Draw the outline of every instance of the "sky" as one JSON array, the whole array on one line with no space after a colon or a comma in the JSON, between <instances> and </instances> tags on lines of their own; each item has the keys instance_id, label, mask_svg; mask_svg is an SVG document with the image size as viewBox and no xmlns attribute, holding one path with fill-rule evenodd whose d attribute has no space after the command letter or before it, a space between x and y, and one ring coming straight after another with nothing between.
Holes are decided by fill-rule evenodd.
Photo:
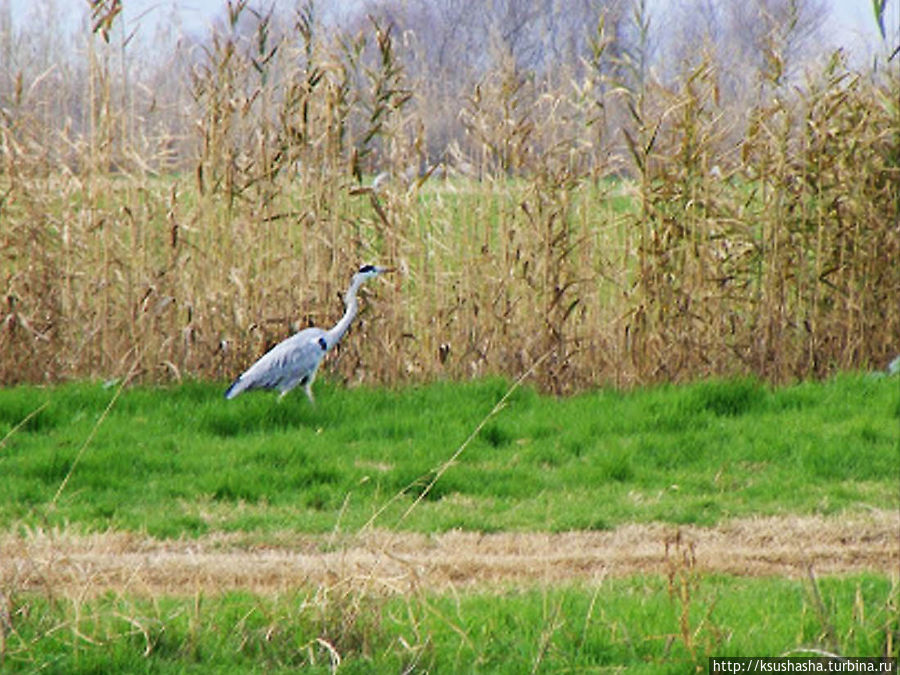
<instances>
[{"instance_id":1,"label":"sky","mask_svg":"<svg viewBox=\"0 0 900 675\"><path fill-rule=\"evenodd\" d=\"M867 50L867 45L878 45L881 41L873 16L872 0L826 0L832 10L827 29L828 35L834 46L844 46L856 55ZM155 18L167 20L173 11L181 17L185 30L203 32L214 17L222 15L226 0L123 0L125 20L130 23L137 21L146 22ZM900 0L888 0L888 8L884 16L888 34L897 34L896 26L900 25ZM0 7L8 2L12 8L14 19L25 15L35 0L0 0ZM57 7L63 8L67 5L85 6L84 0L54 0ZM664 7L667 0L650 0L651 12L653 7ZM294 5L295 0L280 0L283 4ZM265 6L278 0L264 0L261 4ZM350 5L360 0L343 0Z\"/></svg>"}]
</instances>

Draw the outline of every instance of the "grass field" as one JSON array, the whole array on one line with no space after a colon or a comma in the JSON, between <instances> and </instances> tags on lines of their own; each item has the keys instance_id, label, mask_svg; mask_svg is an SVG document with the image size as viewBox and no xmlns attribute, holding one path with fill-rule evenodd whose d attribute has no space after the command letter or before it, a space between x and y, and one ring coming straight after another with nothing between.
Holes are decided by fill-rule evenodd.
<instances>
[{"instance_id":1,"label":"grass field","mask_svg":"<svg viewBox=\"0 0 900 675\"><path fill-rule=\"evenodd\" d=\"M272 597L235 593L213 596L147 599L110 595L97 599L39 597L27 601L28 616L20 620L5 663L16 672L242 673L255 672L432 672L438 673L619 672L680 674L705 670L707 655L810 654L816 649L833 653L878 655L884 652L886 636L897 632L897 587L882 576L862 575L807 583L774 578L707 577L690 581L690 600L682 602L664 577L638 577L557 588L510 589L457 596L416 592L404 597L361 596L333 588L322 591L295 591Z\"/></svg>"},{"instance_id":2,"label":"grass field","mask_svg":"<svg viewBox=\"0 0 900 675\"><path fill-rule=\"evenodd\" d=\"M0 668L15 672L287 672L302 666L314 672L686 672L705 668L707 656L821 652L848 655L898 655L898 579L890 574L898 494L900 391L896 378L847 373L824 382L771 388L753 380L719 380L622 392L598 391L558 400L498 379L385 390L317 383L317 407L296 393L278 403L274 395L255 393L225 403L220 383L119 389L117 384L76 383L50 388L26 386L0 390L0 516L3 538ZM745 569L722 561L733 553L756 562ZM358 548L368 532L381 542L362 551ZM609 556L632 554L631 561L617 568ZM437 473L439 478L419 503L414 503ZM863 556L867 545L881 554Z\"/></svg>"},{"instance_id":3,"label":"grass field","mask_svg":"<svg viewBox=\"0 0 900 675\"><path fill-rule=\"evenodd\" d=\"M544 398L525 386L512 392L499 412L484 421L511 386L501 379L461 384L444 383L395 390L359 388L347 390L320 383L317 408L295 394L278 403L273 395L253 394L225 403L220 385L193 383L171 388L127 389L104 416L117 388L75 383L55 388L21 387L0 391L0 438L5 437L0 458L0 521L6 528L18 523L46 526L74 525L94 532L112 528L165 537L239 531L354 532L365 524L430 532L459 528L488 532L503 530L600 530L631 522L714 524L724 518L785 513L834 514L850 508L897 508L898 390L896 379L849 375L773 390L753 380L715 381L623 393L600 391L564 399ZM403 516L437 472L483 421L480 431L409 515Z\"/></svg>"},{"instance_id":4,"label":"grass field","mask_svg":"<svg viewBox=\"0 0 900 675\"><path fill-rule=\"evenodd\" d=\"M0 11L0 265L0 673L495 672L702 673L710 655L899 655L900 618L900 381L882 372L900 345L900 97L889 35L870 68L842 50L804 55L793 46L804 27L795 1L783 21L758 4L753 54L740 72L705 38L660 68L647 2L579 3L605 9L577 28L580 37L539 68L497 44L461 63L460 79L430 65L426 23L405 25L399 2L390 19L369 2L353 25L330 25L307 3L273 3L268 13L231 1L222 24L188 40L145 42L120 3L97 0L71 31L48 0L24 28ZM353 271L366 262L397 269L366 288L352 332L322 369L314 408L299 394L222 397L226 382L281 339L307 325L330 326L343 310L340 298ZM543 54L560 3L517 2L553 19L535 42Z\"/></svg>"}]
</instances>

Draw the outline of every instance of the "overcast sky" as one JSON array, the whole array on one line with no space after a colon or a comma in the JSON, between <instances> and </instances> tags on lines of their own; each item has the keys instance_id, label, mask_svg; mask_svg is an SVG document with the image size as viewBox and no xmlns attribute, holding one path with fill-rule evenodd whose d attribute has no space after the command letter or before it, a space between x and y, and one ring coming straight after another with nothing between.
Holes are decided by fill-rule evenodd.
<instances>
[{"instance_id":1,"label":"overcast sky","mask_svg":"<svg viewBox=\"0 0 900 675\"><path fill-rule=\"evenodd\" d=\"M857 56L868 50L870 45L878 45L881 40L873 17L872 0L826 0L832 9L827 31L834 46L843 46ZM186 30L203 30L209 25L211 18L222 15L226 0L124 0L124 15L127 22L167 19L175 11L182 19ZM888 8L885 15L888 34L897 34L896 26L900 25L900 0L888 0ZM12 6L14 18L20 18L35 4L33 0L0 0L0 7L7 3ZM56 7L62 8L67 5L85 7L83 0L55 0ZM668 0L650 0L650 6L663 7ZM296 4L294 0L280 0L291 7ZM258 4L267 6L274 0L266 0ZM344 0L348 5L358 0Z\"/></svg>"}]
</instances>

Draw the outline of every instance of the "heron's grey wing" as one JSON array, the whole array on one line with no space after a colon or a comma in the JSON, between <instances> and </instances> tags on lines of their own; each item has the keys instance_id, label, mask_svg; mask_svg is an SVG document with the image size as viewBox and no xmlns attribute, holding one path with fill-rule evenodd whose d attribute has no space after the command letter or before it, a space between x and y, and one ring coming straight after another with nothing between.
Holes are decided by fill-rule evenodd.
<instances>
[{"instance_id":1,"label":"heron's grey wing","mask_svg":"<svg viewBox=\"0 0 900 675\"><path fill-rule=\"evenodd\" d=\"M305 384L312 380L328 348L325 331L318 328L308 328L285 341L291 343L290 347L286 348L283 358L283 369L286 375L276 386L283 394L292 389L299 384Z\"/></svg>"},{"instance_id":2,"label":"heron's grey wing","mask_svg":"<svg viewBox=\"0 0 900 675\"><path fill-rule=\"evenodd\" d=\"M237 378L225 394L226 398L233 398L245 390L260 388L277 388L284 392L288 391L316 371L327 349L324 330L317 328L307 328L286 339L271 349Z\"/></svg>"}]
</instances>

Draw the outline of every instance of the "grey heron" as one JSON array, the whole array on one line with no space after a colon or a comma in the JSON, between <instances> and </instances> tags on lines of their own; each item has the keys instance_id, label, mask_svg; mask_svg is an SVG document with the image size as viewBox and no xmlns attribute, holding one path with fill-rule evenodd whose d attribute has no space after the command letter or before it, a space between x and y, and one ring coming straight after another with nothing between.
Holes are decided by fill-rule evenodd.
<instances>
[{"instance_id":1,"label":"grey heron","mask_svg":"<svg viewBox=\"0 0 900 675\"><path fill-rule=\"evenodd\" d=\"M309 327L280 342L253 364L234 381L225 393L225 399L231 399L247 390L259 388L280 390L280 398L299 384L303 385L310 402L315 403L311 388L318 368L327 352L333 348L345 334L358 311L357 292L363 283L380 274L391 271L390 268L365 264L354 276L344 298L346 310L343 316L333 328L327 330L317 327Z\"/></svg>"}]
</instances>

